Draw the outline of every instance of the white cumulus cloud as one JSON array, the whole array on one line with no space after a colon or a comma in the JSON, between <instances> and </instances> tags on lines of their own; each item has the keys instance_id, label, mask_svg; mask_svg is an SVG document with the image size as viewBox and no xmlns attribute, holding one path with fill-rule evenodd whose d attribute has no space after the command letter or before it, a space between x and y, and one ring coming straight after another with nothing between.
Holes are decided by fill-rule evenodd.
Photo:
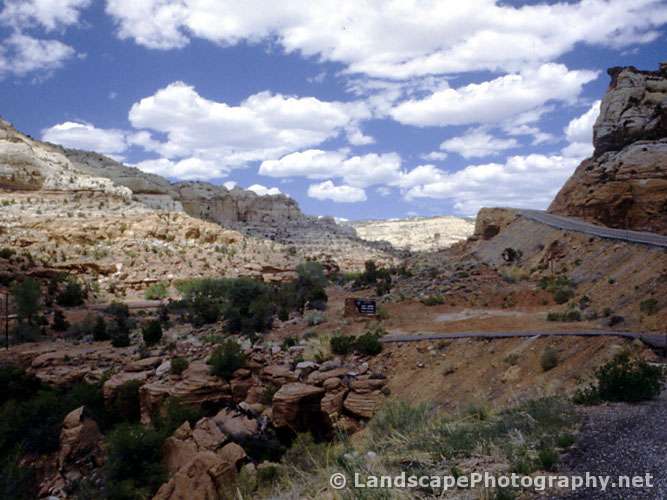
<instances>
[{"instance_id":1,"label":"white cumulus cloud","mask_svg":"<svg viewBox=\"0 0 667 500\"><path fill-rule=\"evenodd\" d=\"M482 207L502 206L515 207L545 208L578 164L578 160L557 155L549 156L534 154L526 156L512 156L503 163L491 163L468 166L461 170L451 173L436 169L431 166L417 167L423 175L419 185L413 182L408 184L415 184L405 193L406 199L426 198L448 200L452 202L455 209L461 214L473 215Z\"/></svg>"},{"instance_id":2,"label":"white cumulus cloud","mask_svg":"<svg viewBox=\"0 0 667 500\"><path fill-rule=\"evenodd\" d=\"M592 104L591 108L581 115L571 120L564 130L566 138L570 144L563 149L563 154L567 156L584 159L593 153L593 127L599 115L601 102L598 100Z\"/></svg>"},{"instance_id":3,"label":"white cumulus cloud","mask_svg":"<svg viewBox=\"0 0 667 500\"><path fill-rule=\"evenodd\" d=\"M38 74L43 78L48 78L54 70L61 68L67 60L71 59L75 54L75 49L57 40L40 39L17 32L1 42L0 49L0 79L10 75L21 77L31 74Z\"/></svg>"},{"instance_id":4,"label":"white cumulus cloud","mask_svg":"<svg viewBox=\"0 0 667 500\"><path fill-rule=\"evenodd\" d=\"M378 154L374 153L349 157L343 152L312 149L299 152L291 153L277 160L266 160L260 165L259 174L272 177L290 177L297 176L312 179L340 178L348 185L362 188L377 184L387 184L392 182L400 176L401 159L397 153Z\"/></svg>"},{"instance_id":5,"label":"white cumulus cloud","mask_svg":"<svg viewBox=\"0 0 667 500\"><path fill-rule=\"evenodd\" d=\"M309 197L321 200L329 200L340 203L353 203L365 201L367 199L365 190L361 188L345 185L335 185L330 179L321 183L310 185L308 189L308 195Z\"/></svg>"},{"instance_id":6,"label":"white cumulus cloud","mask_svg":"<svg viewBox=\"0 0 667 500\"><path fill-rule=\"evenodd\" d=\"M515 7L499 0L371 0L364 2L342 2L335 0L300 0L268 3L264 1L207 0L107 0L106 12L116 21L118 35L150 48L167 49L183 47L196 37L224 46L242 43L275 42L286 52L344 64L349 72L390 79L404 79L433 74L449 74L483 70L508 72L558 59L579 44L618 48L653 41L659 36L658 28L667 22L667 5L661 0L588 0L556 3L550 2Z\"/></svg>"},{"instance_id":7,"label":"white cumulus cloud","mask_svg":"<svg viewBox=\"0 0 667 500\"><path fill-rule=\"evenodd\" d=\"M549 101L560 101L573 102L579 95L583 86L597 77L598 72L583 70L569 70L565 65L549 63L538 68L504 76L482 83L473 83L457 89L448 88L437 91L423 99L411 99L396 106L389 114L400 123L419 126L437 126L479 124L496 124L519 114L539 108Z\"/></svg>"},{"instance_id":8,"label":"white cumulus cloud","mask_svg":"<svg viewBox=\"0 0 667 500\"><path fill-rule=\"evenodd\" d=\"M124 152L127 148L125 132L114 129L101 129L87 123L73 122L67 122L57 124L42 131L42 139L46 141L64 146L70 148L79 149L107 154L116 154Z\"/></svg>"},{"instance_id":9,"label":"white cumulus cloud","mask_svg":"<svg viewBox=\"0 0 667 500\"><path fill-rule=\"evenodd\" d=\"M282 194L279 188L275 187L271 187L271 188L264 186L260 184L254 184L247 188L247 190L251 191L261 196L272 195L278 195Z\"/></svg>"},{"instance_id":10,"label":"white cumulus cloud","mask_svg":"<svg viewBox=\"0 0 667 500\"><path fill-rule=\"evenodd\" d=\"M0 22L18 29L24 29L33 25L38 25L49 31L75 24L79 21L80 12L91 4L91 0L4 0L4 6L0 12Z\"/></svg>"},{"instance_id":11,"label":"white cumulus cloud","mask_svg":"<svg viewBox=\"0 0 667 500\"><path fill-rule=\"evenodd\" d=\"M244 166L248 162L273 158L307 147L317 145L340 134L370 114L362 103L325 102L312 97L295 97L263 92L250 96L237 106L210 100L199 95L193 87L182 82L175 82L134 104L129 113L129 120L135 128L158 132L166 135L166 141L160 141L149 135L142 136L141 142L144 147L170 159L193 157L208 161L216 161L230 168Z\"/></svg>"},{"instance_id":12,"label":"white cumulus cloud","mask_svg":"<svg viewBox=\"0 0 667 500\"><path fill-rule=\"evenodd\" d=\"M446 151L458 154L466 159L471 158L493 156L509 149L517 148L520 144L514 138L504 139L498 138L483 130L479 129L472 129L467 131L464 135L455 137L445 141L439 147Z\"/></svg>"}]
</instances>

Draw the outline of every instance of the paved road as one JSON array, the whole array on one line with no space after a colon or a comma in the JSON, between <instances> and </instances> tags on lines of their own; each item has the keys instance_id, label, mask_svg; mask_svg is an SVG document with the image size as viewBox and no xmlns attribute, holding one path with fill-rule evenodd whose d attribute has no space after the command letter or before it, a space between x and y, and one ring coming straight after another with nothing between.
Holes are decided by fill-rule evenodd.
<instances>
[{"instance_id":1,"label":"paved road","mask_svg":"<svg viewBox=\"0 0 667 500\"><path fill-rule=\"evenodd\" d=\"M608 239L613 239L659 247L667 248L667 236L653 233L610 228L593 224L576 218L556 215L541 211L536 210L520 209L518 213L528 219L559 229L578 232Z\"/></svg>"},{"instance_id":2,"label":"paved road","mask_svg":"<svg viewBox=\"0 0 667 500\"><path fill-rule=\"evenodd\" d=\"M419 334L389 334L382 337L380 342L387 343L414 342L421 341L444 340L452 340L466 338L493 339L516 338L526 338L543 336L552 337L580 337L609 336L630 339L639 339L651 347L658 348L664 348L666 344L666 336L662 335L653 335L629 332L609 331L593 331L567 332L471 332L447 333L437 333L427 332Z\"/></svg>"}]
</instances>

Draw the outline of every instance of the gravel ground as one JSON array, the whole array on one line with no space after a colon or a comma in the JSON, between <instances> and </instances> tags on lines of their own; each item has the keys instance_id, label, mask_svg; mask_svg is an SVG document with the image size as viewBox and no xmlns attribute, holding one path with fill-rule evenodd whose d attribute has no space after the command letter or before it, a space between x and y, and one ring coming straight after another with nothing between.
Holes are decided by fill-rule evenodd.
<instances>
[{"instance_id":1,"label":"gravel ground","mask_svg":"<svg viewBox=\"0 0 667 500\"><path fill-rule=\"evenodd\" d=\"M612 483L618 475L643 476L647 473L653 474L654 488L608 489L604 493L598 489L583 489L552 498L585 500L602 499L667 499L667 390L658 400L640 405L616 404L603 405L584 409L584 422L576 445L563 459L558 475L583 475L587 472L593 475L610 475Z\"/></svg>"}]
</instances>

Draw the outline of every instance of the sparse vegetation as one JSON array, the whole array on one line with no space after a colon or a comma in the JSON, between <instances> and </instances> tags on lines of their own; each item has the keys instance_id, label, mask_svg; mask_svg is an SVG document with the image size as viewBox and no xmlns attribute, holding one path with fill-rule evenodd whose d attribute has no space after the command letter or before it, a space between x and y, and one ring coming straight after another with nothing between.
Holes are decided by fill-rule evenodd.
<instances>
[{"instance_id":1,"label":"sparse vegetation","mask_svg":"<svg viewBox=\"0 0 667 500\"><path fill-rule=\"evenodd\" d=\"M440 295L432 295L421 299L421 303L426 306L433 306L440 305L444 304L445 300L443 299L445 298Z\"/></svg>"},{"instance_id":2,"label":"sparse vegetation","mask_svg":"<svg viewBox=\"0 0 667 500\"><path fill-rule=\"evenodd\" d=\"M625 402L635 403L654 399L658 397L664 384L666 374L661 366L652 366L644 360L627 352L622 352L615 356L612 360L598 368L595 373L596 381L592 384L577 391L574 397L575 402L581 404L593 404L600 401Z\"/></svg>"},{"instance_id":3,"label":"sparse vegetation","mask_svg":"<svg viewBox=\"0 0 667 500\"><path fill-rule=\"evenodd\" d=\"M245 366L245 356L239 344L230 339L223 342L223 344L216 348L207 363L210 365L210 373L225 379L229 379L234 371Z\"/></svg>"},{"instance_id":4,"label":"sparse vegetation","mask_svg":"<svg viewBox=\"0 0 667 500\"><path fill-rule=\"evenodd\" d=\"M72 279L66 281L64 289L60 292L56 298L56 303L63 307L75 307L83 304L86 295L85 291L80 283Z\"/></svg>"},{"instance_id":5,"label":"sparse vegetation","mask_svg":"<svg viewBox=\"0 0 667 500\"><path fill-rule=\"evenodd\" d=\"M580 311L576 309L572 308L561 313L557 312L548 312L546 320L552 322L577 322L582 321L582 315Z\"/></svg>"},{"instance_id":6,"label":"sparse vegetation","mask_svg":"<svg viewBox=\"0 0 667 500\"><path fill-rule=\"evenodd\" d=\"M574 297L575 293L574 291L575 285L567 276L561 275L555 276L543 277L539 283L539 287L550 292L552 294L554 299L557 304L564 304Z\"/></svg>"},{"instance_id":7,"label":"sparse vegetation","mask_svg":"<svg viewBox=\"0 0 667 500\"><path fill-rule=\"evenodd\" d=\"M655 315L659 311L658 302L655 298L652 298L644 300L640 303L640 311L645 314L650 315Z\"/></svg>"},{"instance_id":8,"label":"sparse vegetation","mask_svg":"<svg viewBox=\"0 0 667 500\"><path fill-rule=\"evenodd\" d=\"M176 356L171 359L170 373L173 375L180 376L188 368L189 364L188 360L185 358Z\"/></svg>"},{"instance_id":9,"label":"sparse vegetation","mask_svg":"<svg viewBox=\"0 0 667 500\"><path fill-rule=\"evenodd\" d=\"M142 336L145 344L150 346L158 343L161 339L163 334L162 327L161 323L157 320L151 320L142 327Z\"/></svg>"},{"instance_id":10,"label":"sparse vegetation","mask_svg":"<svg viewBox=\"0 0 667 500\"><path fill-rule=\"evenodd\" d=\"M551 370L557 366L559 362L558 353L555 349L551 347L547 347L543 352L540 359L540 363L541 367L544 372Z\"/></svg>"},{"instance_id":11,"label":"sparse vegetation","mask_svg":"<svg viewBox=\"0 0 667 500\"><path fill-rule=\"evenodd\" d=\"M144 296L146 300L158 300L166 298L168 295L168 290L167 286L163 283L154 283L149 286L144 292Z\"/></svg>"}]
</instances>

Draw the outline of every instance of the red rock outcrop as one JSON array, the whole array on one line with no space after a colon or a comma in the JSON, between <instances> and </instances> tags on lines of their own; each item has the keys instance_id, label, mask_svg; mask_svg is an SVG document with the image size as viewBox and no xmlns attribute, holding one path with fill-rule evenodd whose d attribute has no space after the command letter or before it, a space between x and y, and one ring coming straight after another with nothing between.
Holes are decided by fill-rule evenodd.
<instances>
[{"instance_id":1,"label":"red rock outcrop","mask_svg":"<svg viewBox=\"0 0 667 500\"><path fill-rule=\"evenodd\" d=\"M548 209L553 213L579 217L613 227L649 231L667 235L667 65L663 64L658 72L640 71L632 67L611 69L612 83L602 102L600 115L594 127L595 155L582 163L560 191Z\"/></svg>"}]
</instances>

